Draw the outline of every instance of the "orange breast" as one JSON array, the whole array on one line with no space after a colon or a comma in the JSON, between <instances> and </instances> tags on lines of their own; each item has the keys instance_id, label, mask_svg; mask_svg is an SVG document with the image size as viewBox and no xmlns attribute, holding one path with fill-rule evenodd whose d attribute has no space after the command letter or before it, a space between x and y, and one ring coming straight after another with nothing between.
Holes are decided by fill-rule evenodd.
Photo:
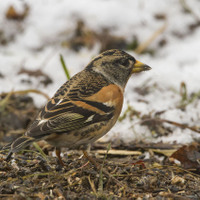
<instances>
[{"instance_id":1,"label":"orange breast","mask_svg":"<svg viewBox=\"0 0 200 200\"><path fill-rule=\"evenodd\" d=\"M114 106L115 108L115 117L118 118L119 114L120 114L123 103L123 92L121 88L116 85L112 84L105 87L103 87L100 91L93 95L85 98L87 100L94 101L106 104L108 106Z\"/></svg>"}]
</instances>

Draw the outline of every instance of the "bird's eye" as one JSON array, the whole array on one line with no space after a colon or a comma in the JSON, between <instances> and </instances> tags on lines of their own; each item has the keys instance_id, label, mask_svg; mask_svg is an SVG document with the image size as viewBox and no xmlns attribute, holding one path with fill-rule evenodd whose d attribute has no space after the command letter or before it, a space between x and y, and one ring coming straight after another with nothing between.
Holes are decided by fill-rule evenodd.
<instances>
[{"instance_id":1,"label":"bird's eye","mask_svg":"<svg viewBox=\"0 0 200 200\"><path fill-rule=\"evenodd\" d=\"M121 59L117 62L121 65L126 66L130 65L129 64L129 60L127 59Z\"/></svg>"}]
</instances>

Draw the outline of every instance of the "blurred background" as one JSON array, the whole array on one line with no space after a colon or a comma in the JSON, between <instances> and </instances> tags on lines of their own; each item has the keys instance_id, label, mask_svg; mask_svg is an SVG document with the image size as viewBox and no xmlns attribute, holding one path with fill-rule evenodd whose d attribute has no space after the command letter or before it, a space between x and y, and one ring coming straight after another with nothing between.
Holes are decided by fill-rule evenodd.
<instances>
[{"instance_id":1,"label":"blurred background","mask_svg":"<svg viewBox=\"0 0 200 200\"><path fill-rule=\"evenodd\" d=\"M71 76L83 69L93 57L106 50L115 48L125 50L136 58L152 67L151 71L134 76L130 79L125 92L124 106L120 119L114 128L101 140L105 141L142 142L166 142L189 143L199 139L199 132L185 127L194 127L198 130L200 119L200 39L200 0L170 0L166 1L154 0L78 0L74 1L70 0L25 0L7 0L0 2L0 131L0 138L7 143L6 136L14 134L18 135L23 133L37 111L56 91L67 79L60 61L60 55L62 55ZM179 126L166 121L179 122Z\"/></svg>"}]
</instances>

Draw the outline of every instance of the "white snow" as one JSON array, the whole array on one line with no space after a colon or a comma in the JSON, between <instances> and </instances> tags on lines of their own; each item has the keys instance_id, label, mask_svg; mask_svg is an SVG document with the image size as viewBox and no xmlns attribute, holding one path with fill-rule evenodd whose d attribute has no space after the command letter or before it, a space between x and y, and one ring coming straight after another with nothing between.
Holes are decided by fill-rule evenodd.
<instances>
[{"instance_id":1,"label":"white snow","mask_svg":"<svg viewBox=\"0 0 200 200\"><path fill-rule=\"evenodd\" d=\"M84 48L76 53L67 48L62 46L61 42L71 37L76 26L77 20L82 19L90 29L98 32L106 27L111 29L112 34L125 37L129 42L135 35L141 43L147 40L156 31L166 23L166 29L150 44L149 48L157 49L154 56L147 54L138 55L132 51L128 51L139 60L151 66L152 70L133 77L129 80L125 93L125 99L122 114L125 112L128 104L143 114L153 113L165 110L165 112L159 117L181 123L186 123L191 126L200 126L200 100L196 99L186 107L185 111L180 110L177 106L181 103L180 88L181 81L186 84L188 95L200 91L200 28L198 27L193 31L189 30L189 26L200 20L200 2L196 0L185 1L193 13L185 13L179 0L174 0L163 1L157 0L94 0L59 0L55 1L51 0L7 0L5 1L0 1L0 32L4 31L5 37L9 37L15 36L14 40L5 45L0 45L0 71L5 77L0 79L0 92L8 92L11 90L38 89L52 96L56 91L66 80L66 78L60 63L59 54L63 55L71 75L73 75L83 69L93 56L98 55L99 43L91 50ZM152 135L147 127L140 125L140 120L135 117L131 119L128 117L121 122L118 122L115 126L102 140L123 139L126 143L132 140L141 141L156 141L188 143L199 137L199 134L193 132L187 129L183 130L174 126L172 135L162 137L155 139ZM47 87L40 85L35 79L31 77L32 83L26 85L20 81L28 78L25 74L17 75L22 67L33 70L40 69L52 78L53 83ZM23 12L24 2L31 8L29 14L23 22L16 22L6 19L5 14L9 6L13 5L18 12ZM135 92L135 87L144 87L145 84L151 88L149 93L144 96ZM32 94L38 106L44 105L47 100L39 95ZM155 14L161 14L165 16L166 20L156 20ZM158 43L162 39L166 40L166 45L162 47L158 47ZM145 101L137 101L141 99Z\"/></svg>"}]
</instances>

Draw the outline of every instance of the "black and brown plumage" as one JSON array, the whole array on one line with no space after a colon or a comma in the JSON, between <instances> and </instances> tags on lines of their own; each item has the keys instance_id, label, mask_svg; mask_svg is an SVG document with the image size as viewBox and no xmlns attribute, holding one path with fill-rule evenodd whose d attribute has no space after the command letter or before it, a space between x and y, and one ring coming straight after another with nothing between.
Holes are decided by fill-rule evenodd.
<instances>
[{"instance_id":1,"label":"black and brown plumage","mask_svg":"<svg viewBox=\"0 0 200 200\"><path fill-rule=\"evenodd\" d=\"M106 51L95 58L88 64L84 70L74 75L71 79L61 86L59 90L55 94L47 103L39 113L35 120L25 133L25 135L17 139L12 143L10 151L7 157L7 161L11 157L12 153L18 152L29 145L34 141L45 140L52 145L56 147L56 153L61 162L60 155L60 148L65 147L72 149L82 148L95 141L107 133L115 124L120 114L123 103L123 97L124 89L128 80L132 74L151 69L150 67L134 59L135 58L123 51L114 49Z\"/></svg>"}]
</instances>

